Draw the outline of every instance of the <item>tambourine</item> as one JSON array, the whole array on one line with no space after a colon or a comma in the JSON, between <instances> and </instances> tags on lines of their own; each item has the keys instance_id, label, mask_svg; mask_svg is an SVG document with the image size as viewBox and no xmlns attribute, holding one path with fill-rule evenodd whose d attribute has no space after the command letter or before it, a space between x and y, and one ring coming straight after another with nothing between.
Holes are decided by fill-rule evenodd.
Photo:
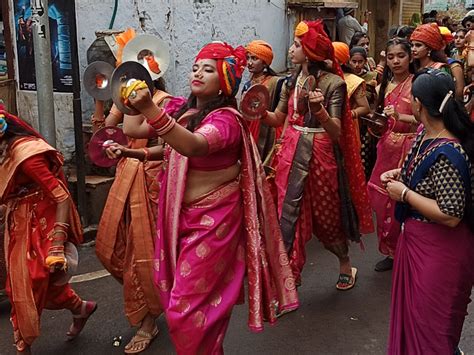
<instances>
[{"instance_id":1,"label":"tambourine","mask_svg":"<svg viewBox=\"0 0 474 355\"><path fill-rule=\"evenodd\" d=\"M260 84L256 84L251 86L245 93L241 100L240 106L240 110L245 119L250 120L257 120L264 116L268 108L270 99L268 89L264 85Z\"/></svg>"},{"instance_id":2,"label":"tambourine","mask_svg":"<svg viewBox=\"0 0 474 355\"><path fill-rule=\"evenodd\" d=\"M106 154L106 150L109 145L113 143L117 143L123 146L127 145L128 141L127 137L120 128L112 126L108 126L101 129L96 132L92 137L89 143L88 150L89 156L92 162L96 165L102 167L110 167L116 165L120 158L110 159Z\"/></svg>"},{"instance_id":3,"label":"tambourine","mask_svg":"<svg viewBox=\"0 0 474 355\"><path fill-rule=\"evenodd\" d=\"M310 75L304 80L304 81L302 86L300 87L298 91L297 102L297 109L296 107L297 112L301 115L305 115L309 110L309 97L308 99L309 92L314 91L316 87L316 80L314 76Z\"/></svg>"},{"instance_id":4,"label":"tambourine","mask_svg":"<svg viewBox=\"0 0 474 355\"><path fill-rule=\"evenodd\" d=\"M367 129L369 133L373 136L377 138L379 138L385 134L387 132L388 128L388 118L385 114L381 113L374 112L371 118L367 117L360 117L367 125Z\"/></svg>"}]
</instances>

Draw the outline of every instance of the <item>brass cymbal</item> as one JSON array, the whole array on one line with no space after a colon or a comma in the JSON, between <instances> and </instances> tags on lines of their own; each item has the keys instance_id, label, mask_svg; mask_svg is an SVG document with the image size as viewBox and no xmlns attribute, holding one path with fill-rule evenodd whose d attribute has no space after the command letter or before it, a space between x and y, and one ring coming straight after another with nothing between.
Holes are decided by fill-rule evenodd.
<instances>
[{"instance_id":1,"label":"brass cymbal","mask_svg":"<svg viewBox=\"0 0 474 355\"><path fill-rule=\"evenodd\" d=\"M95 99L103 101L108 100L112 97L110 81L114 68L113 66L106 62L101 61L97 61L90 64L85 70L83 78L83 82L85 90Z\"/></svg>"},{"instance_id":2,"label":"brass cymbal","mask_svg":"<svg viewBox=\"0 0 474 355\"><path fill-rule=\"evenodd\" d=\"M265 113L268 108L270 99L268 89L264 85L260 84L255 84L250 87L245 93L241 100L240 109L245 119L252 120L256 120L261 118Z\"/></svg>"},{"instance_id":3,"label":"brass cymbal","mask_svg":"<svg viewBox=\"0 0 474 355\"><path fill-rule=\"evenodd\" d=\"M152 81L162 77L168 68L170 60L169 45L164 41L156 36L148 34L138 35L126 44L123 50L122 59L123 62L131 61L140 63L142 65L149 71ZM155 68L153 62L157 63L159 69ZM146 56L151 56L151 60L147 60Z\"/></svg>"},{"instance_id":4,"label":"brass cymbal","mask_svg":"<svg viewBox=\"0 0 474 355\"><path fill-rule=\"evenodd\" d=\"M112 75L111 82L111 88L112 100L121 112L128 115L136 115L140 113L133 108L126 105L122 97L122 88L126 87L137 80L141 80L145 81L150 91L150 94L153 95L153 91L154 83L147 69L142 65L136 62L131 61L129 62L125 62L115 69Z\"/></svg>"}]
</instances>

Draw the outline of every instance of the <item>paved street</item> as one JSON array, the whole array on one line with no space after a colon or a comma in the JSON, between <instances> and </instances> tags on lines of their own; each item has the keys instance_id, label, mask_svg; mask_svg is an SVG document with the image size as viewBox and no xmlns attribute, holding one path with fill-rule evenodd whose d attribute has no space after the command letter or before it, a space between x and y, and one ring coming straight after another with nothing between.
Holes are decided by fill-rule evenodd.
<instances>
[{"instance_id":1,"label":"paved street","mask_svg":"<svg viewBox=\"0 0 474 355\"><path fill-rule=\"evenodd\" d=\"M357 245L352 247L353 264L359 268L359 278L355 288L347 292L336 291L334 286L337 276L337 262L315 239L309 244L308 261L304 274L303 285L300 289L301 306L299 310L284 316L275 326L266 328L262 334L253 334L246 328L247 307L243 305L235 307L230 327L225 340L226 354L384 354L388 329L390 286L390 273L377 273L373 271L373 266L380 257L377 252L375 236L365 237L365 251L361 251ZM102 354L122 354L124 345L133 334L123 315L121 288L112 277L108 276L91 281L82 282L75 285L75 289L85 298L93 298L98 301L99 307L79 338L73 342L65 342L65 333L71 320L67 311L45 311L42 318L42 336L34 343L33 354L43 355L56 354L85 354L89 355ZM9 305L5 302L0 305L0 355L14 354L10 325L8 321ZM165 319L159 319L161 333L146 354L173 354L173 348L167 333ZM95 256L93 247L81 248L81 273L103 270ZM474 354L474 315L470 314L466 320L461 345L466 354ZM112 346L113 338L119 335L123 337L122 346L117 348ZM474 314L474 308L472 304L469 311Z\"/></svg>"}]
</instances>

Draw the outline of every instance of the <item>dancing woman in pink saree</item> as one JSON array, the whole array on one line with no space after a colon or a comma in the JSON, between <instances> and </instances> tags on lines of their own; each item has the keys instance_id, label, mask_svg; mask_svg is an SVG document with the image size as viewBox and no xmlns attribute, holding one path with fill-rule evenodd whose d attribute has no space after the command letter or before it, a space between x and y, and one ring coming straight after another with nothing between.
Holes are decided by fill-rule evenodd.
<instances>
[{"instance_id":1,"label":"dancing woman in pink saree","mask_svg":"<svg viewBox=\"0 0 474 355\"><path fill-rule=\"evenodd\" d=\"M393 274L390 328L388 355L431 354L459 354L458 346L474 280L474 269L471 264L474 259L474 207L472 195L474 184L472 165L474 154L474 125L470 120L461 103L454 98L455 86L451 76L438 70L428 69L418 75L412 85L413 101L413 113L423 123L424 129L417 138L401 169L391 170L382 174L381 179L390 197L397 202L396 214L402 226L395 257Z\"/></svg>"},{"instance_id":2,"label":"dancing woman in pink saree","mask_svg":"<svg viewBox=\"0 0 474 355\"><path fill-rule=\"evenodd\" d=\"M249 133L239 114L235 109L235 98L245 61L245 50L241 47L234 49L225 43L211 43L203 48L196 58L190 79L191 95L187 103L180 107L173 106L173 99L163 111L150 102L146 90L138 90L130 95L130 103L147 117L147 122L126 122L125 132L130 135L148 134L150 124L167 144L164 154L165 166L160 177L161 186L158 206L157 237L155 249L155 280L168 323L170 334L178 354L223 354L223 342L233 306L243 299L243 278L247 273L249 300L249 327L257 332L263 329L263 319L273 323L279 314L296 309L298 304L294 280L279 229L276 213L256 147L250 142ZM175 124L177 118L188 123L185 128Z\"/></svg>"},{"instance_id":3,"label":"dancing woman in pink saree","mask_svg":"<svg viewBox=\"0 0 474 355\"><path fill-rule=\"evenodd\" d=\"M413 76L410 72L411 51L410 44L406 39L396 38L389 40L386 50L387 66L385 67L381 85L379 89L379 99L377 104L389 118L389 129L379 140L377 147L377 159L367 187L371 205L376 214L377 222L377 233L379 240L379 251L387 257L376 264L375 271L384 271L391 270L393 266L393 258L400 230L400 225L394 217L395 205L388 195L380 180L380 174L392 169L400 168L416 136L416 131L419 123L413 116L411 106L411 81Z\"/></svg>"}]
</instances>

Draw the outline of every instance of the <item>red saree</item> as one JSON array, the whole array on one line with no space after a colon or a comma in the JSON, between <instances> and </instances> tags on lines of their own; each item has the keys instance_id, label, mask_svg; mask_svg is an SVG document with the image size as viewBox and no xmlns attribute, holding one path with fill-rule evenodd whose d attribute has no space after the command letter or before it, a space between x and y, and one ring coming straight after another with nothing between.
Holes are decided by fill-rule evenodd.
<instances>
[{"instance_id":1,"label":"red saree","mask_svg":"<svg viewBox=\"0 0 474 355\"><path fill-rule=\"evenodd\" d=\"M395 205L388 195L380 180L380 175L385 172L392 169L400 168L416 136L416 126L404 122L396 121L391 118L389 124L389 130L379 140L377 147L377 159L367 187L371 205L376 214L377 226L377 233L379 240L379 249L382 254L393 257L400 232L400 225L394 217ZM411 104L411 83L413 75L409 75L405 81L399 84L385 96L384 106L393 105L398 113L412 115Z\"/></svg>"},{"instance_id":2,"label":"red saree","mask_svg":"<svg viewBox=\"0 0 474 355\"><path fill-rule=\"evenodd\" d=\"M201 124L205 125L207 118L225 112L238 121L238 125L233 124L241 137L240 150L241 173L238 180L230 181L190 203L183 203L189 159L172 150L168 151L167 167L163 170L158 212L157 239L155 253L155 280L166 315L171 336L179 354L219 354L223 352L222 344L233 306L242 297L244 273L248 275L249 326L252 331L263 331L263 321L275 322L279 314L296 309L298 302L294 281L282 241L275 210L256 147L250 141L249 133L238 112L228 107L211 112Z\"/></svg>"},{"instance_id":3,"label":"red saree","mask_svg":"<svg viewBox=\"0 0 474 355\"><path fill-rule=\"evenodd\" d=\"M7 283L7 292L12 305L11 319L16 336L22 339L29 345L39 336L40 317L43 309L67 309L79 313L82 301L68 284L61 286L53 285L58 273L50 273L44 262L49 248L52 242L49 238L52 232L56 218L56 198L58 189L68 194L61 170L63 162L62 156L42 139L31 137L22 137L11 144L9 154L0 166L0 203L7 204L5 236L8 274ZM67 239L77 245L82 239L82 231L79 217L72 203L69 218L70 229Z\"/></svg>"}]
</instances>

